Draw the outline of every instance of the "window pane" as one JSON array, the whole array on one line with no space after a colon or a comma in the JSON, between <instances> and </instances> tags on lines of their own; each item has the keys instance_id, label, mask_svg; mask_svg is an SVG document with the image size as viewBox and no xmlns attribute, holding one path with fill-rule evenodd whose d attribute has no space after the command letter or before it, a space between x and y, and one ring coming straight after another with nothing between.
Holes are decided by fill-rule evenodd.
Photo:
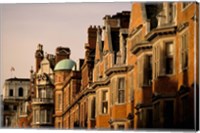
<instances>
[{"instance_id":1,"label":"window pane","mask_svg":"<svg viewBox=\"0 0 200 133\"><path fill-rule=\"evenodd\" d=\"M125 79L123 78L119 78L118 81L118 103L123 103L125 100L125 93L124 88L125 84L124 86L125 82Z\"/></svg>"},{"instance_id":2,"label":"window pane","mask_svg":"<svg viewBox=\"0 0 200 133\"><path fill-rule=\"evenodd\" d=\"M102 113L107 113L108 111L108 92L107 91L103 91L102 94Z\"/></svg>"}]
</instances>

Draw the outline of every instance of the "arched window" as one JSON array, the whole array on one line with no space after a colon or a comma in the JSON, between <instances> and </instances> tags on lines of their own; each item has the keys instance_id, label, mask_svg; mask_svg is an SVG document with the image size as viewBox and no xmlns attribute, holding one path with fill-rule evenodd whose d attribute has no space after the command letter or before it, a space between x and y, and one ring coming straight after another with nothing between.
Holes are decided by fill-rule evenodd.
<instances>
[{"instance_id":1,"label":"arched window","mask_svg":"<svg viewBox=\"0 0 200 133\"><path fill-rule=\"evenodd\" d=\"M19 97L22 97L23 95L23 88L21 87L18 89L18 93Z\"/></svg>"}]
</instances>

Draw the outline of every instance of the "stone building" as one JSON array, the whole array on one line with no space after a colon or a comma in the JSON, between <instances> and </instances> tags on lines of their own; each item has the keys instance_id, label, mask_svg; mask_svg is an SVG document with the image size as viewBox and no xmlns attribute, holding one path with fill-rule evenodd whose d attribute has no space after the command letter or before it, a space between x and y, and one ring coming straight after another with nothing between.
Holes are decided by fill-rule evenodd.
<instances>
[{"instance_id":1,"label":"stone building","mask_svg":"<svg viewBox=\"0 0 200 133\"><path fill-rule=\"evenodd\" d=\"M32 80L31 87L31 108L32 112L31 125L33 128L44 128L53 127L54 123L53 117L54 111L54 74L53 70L55 61L55 59L54 55L47 54L47 52L44 56L43 47L41 44L39 44L35 54L36 64L36 70L35 72L31 71L31 75L32 77L31 82Z\"/></svg>"},{"instance_id":2,"label":"stone building","mask_svg":"<svg viewBox=\"0 0 200 133\"><path fill-rule=\"evenodd\" d=\"M26 100L28 99L28 94L30 89L29 84L30 86L30 79L24 78L10 78L5 81L3 89L3 127L26 127L27 115L27 104Z\"/></svg>"}]
</instances>

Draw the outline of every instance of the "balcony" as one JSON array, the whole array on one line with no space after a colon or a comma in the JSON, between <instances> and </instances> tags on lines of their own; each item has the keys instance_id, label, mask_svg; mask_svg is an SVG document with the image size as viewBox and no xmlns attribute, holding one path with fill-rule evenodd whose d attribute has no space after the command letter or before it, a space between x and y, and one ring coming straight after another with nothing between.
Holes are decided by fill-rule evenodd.
<instances>
[{"instance_id":1,"label":"balcony","mask_svg":"<svg viewBox=\"0 0 200 133\"><path fill-rule=\"evenodd\" d=\"M32 104L53 104L53 98L33 98L32 100Z\"/></svg>"}]
</instances>

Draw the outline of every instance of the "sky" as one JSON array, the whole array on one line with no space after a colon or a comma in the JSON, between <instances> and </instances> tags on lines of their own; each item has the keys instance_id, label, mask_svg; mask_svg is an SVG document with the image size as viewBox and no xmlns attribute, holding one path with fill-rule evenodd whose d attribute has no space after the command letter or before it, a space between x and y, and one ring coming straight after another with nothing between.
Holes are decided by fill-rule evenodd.
<instances>
[{"instance_id":1,"label":"sky","mask_svg":"<svg viewBox=\"0 0 200 133\"><path fill-rule=\"evenodd\" d=\"M131 2L111 2L109 3L60 3L54 4L50 3L38 4L0 4L0 63L1 87L3 87L4 80L12 77L25 78L29 78L31 66L35 67L35 59L34 55L38 44L41 43L43 46L44 51L51 54L55 54L55 50L58 46L69 47L71 50L71 58L77 62L79 58L84 58L84 44L87 43L87 30L90 25L98 25L103 26L103 17L106 15L113 15L124 10L131 10ZM15 67L15 71L11 72L11 67Z\"/></svg>"}]
</instances>

